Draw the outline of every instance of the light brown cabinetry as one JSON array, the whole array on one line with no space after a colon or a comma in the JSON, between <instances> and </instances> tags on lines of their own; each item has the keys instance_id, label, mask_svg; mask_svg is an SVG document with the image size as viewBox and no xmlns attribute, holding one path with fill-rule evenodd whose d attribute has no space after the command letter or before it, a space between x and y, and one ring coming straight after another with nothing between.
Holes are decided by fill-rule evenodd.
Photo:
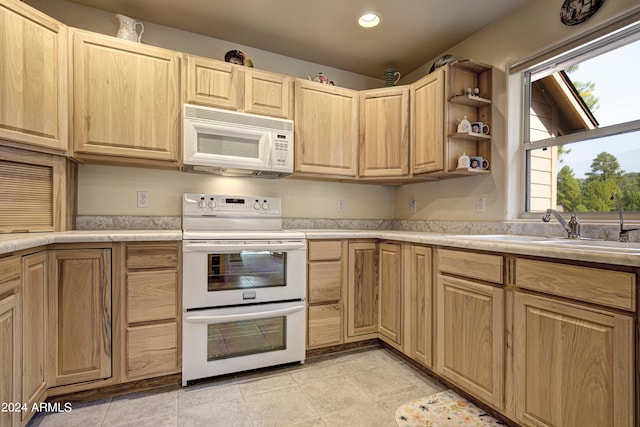
<instances>
[{"instance_id":1,"label":"light brown cabinetry","mask_svg":"<svg viewBox=\"0 0 640 427\"><path fill-rule=\"evenodd\" d=\"M178 144L180 138L179 53L146 45L74 29L72 33L73 47L73 91L74 121L73 144L74 157L86 161L142 166L149 165L177 168L179 159Z\"/></svg>"},{"instance_id":2,"label":"light brown cabinetry","mask_svg":"<svg viewBox=\"0 0 640 427\"><path fill-rule=\"evenodd\" d=\"M442 171L444 166L444 145L445 131L443 127L444 121L444 102L445 68L441 68L422 78L411 85L410 99L411 105L410 111L411 131L411 149L410 153L411 163L411 175Z\"/></svg>"},{"instance_id":3,"label":"light brown cabinetry","mask_svg":"<svg viewBox=\"0 0 640 427\"><path fill-rule=\"evenodd\" d=\"M360 91L360 134L359 157L359 178L406 177L409 172L409 86Z\"/></svg>"},{"instance_id":4,"label":"light brown cabinetry","mask_svg":"<svg viewBox=\"0 0 640 427\"><path fill-rule=\"evenodd\" d=\"M68 145L67 35L67 27L19 1L13 0L3 0L0 4L0 49L2 56L0 65L0 139L25 143L32 146L66 153Z\"/></svg>"},{"instance_id":5,"label":"light brown cabinetry","mask_svg":"<svg viewBox=\"0 0 640 427\"><path fill-rule=\"evenodd\" d=\"M404 298L404 351L408 356L429 368L433 368L433 310L434 306L433 299L433 268L432 249L428 247L415 245L408 245L403 248L405 293Z\"/></svg>"},{"instance_id":6,"label":"light brown cabinetry","mask_svg":"<svg viewBox=\"0 0 640 427\"><path fill-rule=\"evenodd\" d=\"M49 363L49 387L56 387L109 378L112 374L112 316L111 249L59 249L49 251L50 263L50 278L48 311L50 356Z\"/></svg>"},{"instance_id":7,"label":"light brown cabinetry","mask_svg":"<svg viewBox=\"0 0 640 427\"><path fill-rule=\"evenodd\" d=\"M32 416L31 408L34 404L44 401L47 396L47 323L48 281L48 260L46 252L40 252L22 257L22 343L21 347L22 357L22 396L20 402L26 405L27 411L22 412L22 422L23 426Z\"/></svg>"},{"instance_id":8,"label":"light brown cabinetry","mask_svg":"<svg viewBox=\"0 0 640 427\"><path fill-rule=\"evenodd\" d=\"M263 115L287 118L291 118L293 113L293 79L287 76L258 70L211 59L190 55L185 55L185 71L184 75L185 102Z\"/></svg>"},{"instance_id":9,"label":"light brown cabinetry","mask_svg":"<svg viewBox=\"0 0 640 427\"><path fill-rule=\"evenodd\" d=\"M412 125L411 166L412 174L427 174L442 178L488 173L491 169L481 170L457 169L458 158L465 153L471 157L482 157L491 163L491 135L477 132L457 132L459 122L465 118L470 122L481 122L487 125L491 133L492 117L492 70L490 66L467 60L461 60L444 66L419 80L411 85L411 121ZM466 88L479 89L479 96L466 94Z\"/></svg>"},{"instance_id":10,"label":"light brown cabinetry","mask_svg":"<svg viewBox=\"0 0 640 427\"><path fill-rule=\"evenodd\" d=\"M181 325L180 321L181 291L178 266L180 258L178 243L174 242L125 243L124 274L124 331L124 353L123 376L125 381L147 378L180 372L181 364L180 344L181 340Z\"/></svg>"},{"instance_id":11,"label":"light brown cabinetry","mask_svg":"<svg viewBox=\"0 0 640 427\"><path fill-rule=\"evenodd\" d=\"M379 297L378 330L382 340L397 348L401 349L402 343L403 297L402 264L402 248L400 244L394 243L378 243L379 275Z\"/></svg>"},{"instance_id":12,"label":"light brown cabinetry","mask_svg":"<svg viewBox=\"0 0 640 427\"><path fill-rule=\"evenodd\" d=\"M343 340L343 303L342 299L343 289L342 285L344 273L342 252L343 244L338 240L330 240L326 241L308 241L308 320L307 345L309 349L341 344Z\"/></svg>"},{"instance_id":13,"label":"light brown cabinetry","mask_svg":"<svg viewBox=\"0 0 640 427\"><path fill-rule=\"evenodd\" d=\"M358 91L351 90L305 80L297 79L295 83L295 169L296 174L313 174L317 176L336 177L355 177L357 173L358 119Z\"/></svg>"},{"instance_id":14,"label":"light brown cabinetry","mask_svg":"<svg viewBox=\"0 0 640 427\"><path fill-rule=\"evenodd\" d=\"M438 270L436 285L436 358L435 369L438 374L472 394L479 399L498 409L503 408L504 374L504 291L501 285L503 258L498 255L482 254L444 249L437 249L436 263ZM484 265L488 267L482 270L467 267ZM494 284L483 282L492 280Z\"/></svg>"},{"instance_id":15,"label":"light brown cabinetry","mask_svg":"<svg viewBox=\"0 0 640 427\"><path fill-rule=\"evenodd\" d=\"M378 327L378 251L376 242L348 242L348 278L347 301L347 338L351 341L377 337Z\"/></svg>"},{"instance_id":16,"label":"light brown cabinetry","mask_svg":"<svg viewBox=\"0 0 640 427\"><path fill-rule=\"evenodd\" d=\"M0 380L0 402L5 404L21 402L20 390L21 366L21 344L20 327L21 323L20 314L21 259L16 257L0 259ZM0 412L0 427L16 427L20 425L20 411L4 411Z\"/></svg>"},{"instance_id":17,"label":"light brown cabinetry","mask_svg":"<svg viewBox=\"0 0 640 427\"><path fill-rule=\"evenodd\" d=\"M635 373L634 358L634 323L636 275L632 273L525 259L517 259L515 277L516 291L514 296L513 347L515 407L516 421L527 426L555 426L564 427L589 425L628 426L636 425L634 413L637 404L634 380ZM628 313L602 307L596 305L623 307ZM566 296L577 301L573 302L552 295ZM539 294L522 291L519 288L531 289Z\"/></svg>"}]
</instances>

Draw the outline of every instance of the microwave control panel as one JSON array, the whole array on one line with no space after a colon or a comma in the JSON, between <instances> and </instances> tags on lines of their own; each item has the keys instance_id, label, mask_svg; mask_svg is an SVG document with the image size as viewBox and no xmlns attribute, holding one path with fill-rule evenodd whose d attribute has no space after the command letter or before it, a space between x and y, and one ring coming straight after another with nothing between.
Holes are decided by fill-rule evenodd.
<instances>
[{"instance_id":1,"label":"microwave control panel","mask_svg":"<svg viewBox=\"0 0 640 427\"><path fill-rule=\"evenodd\" d=\"M273 137L273 159L272 166L274 170L292 171L293 165L293 133L286 133L274 132Z\"/></svg>"}]
</instances>

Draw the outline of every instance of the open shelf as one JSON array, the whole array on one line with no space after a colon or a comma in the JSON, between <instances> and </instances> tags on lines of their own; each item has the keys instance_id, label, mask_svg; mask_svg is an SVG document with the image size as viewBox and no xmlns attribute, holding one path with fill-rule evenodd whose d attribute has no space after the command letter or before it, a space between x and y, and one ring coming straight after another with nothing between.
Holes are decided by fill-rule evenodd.
<instances>
[{"instance_id":1,"label":"open shelf","mask_svg":"<svg viewBox=\"0 0 640 427\"><path fill-rule=\"evenodd\" d=\"M484 106L491 105L492 101L488 99L477 96L469 95L457 95L450 98L449 102L468 106L473 107L480 107Z\"/></svg>"},{"instance_id":2,"label":"open shelf","mask_svg":"<svg viewBox=\"0 0 640 427\"><path fill-rule=\"evenodd\" d=\"M468 140L475 141L486 141L491 140L491 135L482 134L478 133L470 132L457 132L448 136L451 138L455 138Z\"/></svg>"}]
</instances>

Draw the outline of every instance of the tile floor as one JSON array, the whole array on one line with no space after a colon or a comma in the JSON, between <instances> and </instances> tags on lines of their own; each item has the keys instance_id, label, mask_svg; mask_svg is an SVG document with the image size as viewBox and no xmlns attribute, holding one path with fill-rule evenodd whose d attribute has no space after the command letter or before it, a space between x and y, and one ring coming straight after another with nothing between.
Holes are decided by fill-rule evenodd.
<instances>
[{"instance_id":1,"label":"tile floor","mask_svg":"<svg viewBox=\"0 0 640 427\"><path fill-rule=\"evenodd\" d=\"M133 426L137 427L194 426L222 427L291 426L309 427L332 426L367 427L382 426L395 427L394 415L398 407L405 402L445 390L444 386L410 366L380 346L307 359L305 364L275 368L258 373L242 374L195 384L185 388L177 386L112 398L95 402L72 405L73 409L66 413L37 414L29 423L29 427L48 427Z\"/></svg>"}]
</instances>

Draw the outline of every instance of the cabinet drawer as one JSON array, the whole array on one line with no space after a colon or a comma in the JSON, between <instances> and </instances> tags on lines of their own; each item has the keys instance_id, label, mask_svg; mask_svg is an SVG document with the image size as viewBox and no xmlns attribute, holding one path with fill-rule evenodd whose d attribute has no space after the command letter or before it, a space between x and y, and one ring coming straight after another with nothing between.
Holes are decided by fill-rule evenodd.
<instances>
[{"instance_id":1,"label":"cabinet drawer","mask_svg":"<svg viewBox=\"0 0 640 427\"><path fill-rule=\"evenodd\" d=\"M168 244L154 244L132 245L127 245L126 256L126 269L152 268L174 268L178 266L178 251L177 244L172 243Z\"/></svg>"},{"instance_id":2,"label":"cabinet drawer","mask_svg":"<svg viewBox=\"0 0 640 427\"><path fill-rule=\"evenodd\" d=\"M331 262L313 263L309 264L309 303L336 301L341 299L341 276L342 274L340 261Z\"/></svg>"},{"instance_id":3,"label":"cabinet drawer","mask_svg":"<svg viewBox=\"0 0 640 427\"><path fill-rule=\"evenodd\" d=\"M467 277L473 279L488 281L496 283L503 283L503 257L499 255L481 254L461 251L442 249L437 249L437 267L440 272L449 273Z\"/></svg>"},{"instance_id":4,"label":"cabinet drawer","mask_svg":"<svg viewBox=\"0 0 640 427\"><path fill-rule=\"evenodd\" d=\"M127 322L131 323L162 320L175 319L178 312L178 281L177 272L173 270L163 270L159 271L143 271L131 272L127 274L126 300L127 302Z\"/></svg>"},{"instance_id":5,"label":"cabinet drawer","mask_svg":"<svg viewBox=\"0 0 640 427\"><path fill-rule=\"evenodd\" d=\"M341 258L341 241L309 241L308 259L309 261L330 260L337 260Z\"/></svg>"},{"instance_id":6,"label":"cabinet drawer","mask_svg":"<svg viewBox=\"0 0 640 427\"><path fill-rule=\"evenodd\" d=\"M630 273L541 261L522 259L517 259L516 264L515 284L520 287L611 307L619 308L635 312L636 290L636 279L634 274Z\"/></svg>"},{"instance_id":7,"label":"cabinet drawer","mask_svg":"<svg viewBox=\"0 0 640 427\"><path fill-rule=\"evenodd\" d=\"M309 307L308 316L308 348L330 345L334 345L342 343L342 317L340 304L329 304Z\"/></svg>"},{"instance_id":8,"label":"cabinet drawer","mask_svg":"<svg viewBox=\"0 0 640 427\"><path fill-rule=\"evenodd\" d=\"M10 291L14 288L19 287L21 283L21 257L11 257L11 258L0 259L0 295L1 295Z\"/></svg>"},{"instance_id":9,"label":"cabinet drawer","mask_svg":"<svg viewBox=\"0 0 640 427\"><path fill-rule=\"evenodd\" d=\"M172 373L179 369L178 362L178 328L176 322L127 328L127 362L126 366L128 379L148 377L164 374Z\"/></svg>"}]
</instances>

